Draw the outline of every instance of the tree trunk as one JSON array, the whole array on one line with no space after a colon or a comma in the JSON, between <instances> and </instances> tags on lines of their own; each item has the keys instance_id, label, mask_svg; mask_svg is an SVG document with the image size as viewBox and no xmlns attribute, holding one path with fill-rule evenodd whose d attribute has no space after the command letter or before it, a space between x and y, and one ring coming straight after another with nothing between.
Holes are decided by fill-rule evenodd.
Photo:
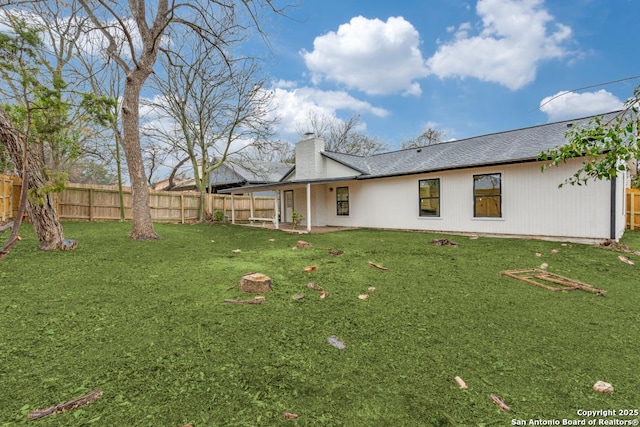
<instances>
[{"instance_id":1,"label":"tree trunk","mask_svg":"<svg viewBox=\"0 0 640 427\"><path fill-rule=\"evenodd\" d=\"M132 239L140 240L159 239L158 234L154 231L149 204L149 191L143 163L139 131L139 98L142 85L144 81L144 76L139 75L141 69L136 69L127 75L124 91L122 111L123 133L123 139L122 143L126 158L132 190L132 229L130 235Z\"/></svg>"},{"instance_id":2,"label":"tree trunk","mask_svg":"<svg viewBox=\"0 0 640 427\"><path fill-rule=\"evenodd\" d=\"M26 158L26 176L22 184L30 190L35 190L45 187L48 181L44 171L43 159L38 154L36 150L28 150L27 143L15 127L4 111L0 107L0 141L5 145L13 163L20 171ZM28 199L26 209L40 243L40 249L47 250L52 250L60 248L64 239L63 234L63 229L58 219L53 200L53 195L49 193L45 195L39 200Z\"/></svg>"}]
</instances>

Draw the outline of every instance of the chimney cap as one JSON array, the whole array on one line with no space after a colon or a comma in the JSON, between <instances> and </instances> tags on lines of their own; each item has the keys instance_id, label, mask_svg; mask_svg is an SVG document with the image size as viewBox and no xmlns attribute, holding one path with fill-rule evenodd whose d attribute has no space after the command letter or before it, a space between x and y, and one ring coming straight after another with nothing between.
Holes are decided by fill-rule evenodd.
<instances>
[{"instance_id":1,"label":"chimney cap","mask_svg":"<svg viewBox=\"0 0 640 427\"><path fill-rule=\"evenodd\" d=\"M310 138L315 137L315 133L310 131L309 132L305 132L304 135L305 139L309 139Z\"/></svg>"}]
</instances>

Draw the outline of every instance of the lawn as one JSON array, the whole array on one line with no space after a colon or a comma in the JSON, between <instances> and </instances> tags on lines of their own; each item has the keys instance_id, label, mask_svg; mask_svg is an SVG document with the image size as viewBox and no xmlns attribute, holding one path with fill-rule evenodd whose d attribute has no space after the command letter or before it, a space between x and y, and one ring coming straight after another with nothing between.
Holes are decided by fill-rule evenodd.
<instances>
[{"instance_id":1,"label":"lawn","mask_svg":"<svg viewBox=\"0 0 640 427\"><path fill-rule=\"evenodd\" d=\"M129 223L66 223L65 235L79 241L78 249L68 252L40 252L33 231L25 225L23 239L0 264L0 426L211 426L507 426L526 419L583 419L578 410L640 409L640 256L625 254L635 265L619 261L620 253L591 246L530 240L479 238L390 231L354 230L303 236L313 247L291 250L301 236L234 225L155 225L161 240L140 243L128 239ZM552 292L499 274L503 270L537 267L547 262L549 271L607 290L606 297L583 291ZM225 304L228 298L254 298L237 289L242 274L261 272L273 278L274 288L260 305ZM89 405L35 421L27 420L28 412L75 399L98 388L104 395ZM599 379L613 384L611 394L596 394L591 388ZM640 233L628 233L624 242L640 251ZM513 411L504 413L490 400L491 393L500 397ZM305 285L312 280L330 293L325 299ZM339 350L328 344L327 337L336 335L347 347ZM459 246L433 246L431 239L448 238ZM463 391L454 380L459 375L469 387ZM299 415L295 421L283 418L285 411ZM385 271L370 267L370 260L389 269ZM304 273L305 266L318 265L316 272ZM345 251L332 257L326 249ZM294 294L306 295L296 302Z\"/></svg>"}]
</instances>

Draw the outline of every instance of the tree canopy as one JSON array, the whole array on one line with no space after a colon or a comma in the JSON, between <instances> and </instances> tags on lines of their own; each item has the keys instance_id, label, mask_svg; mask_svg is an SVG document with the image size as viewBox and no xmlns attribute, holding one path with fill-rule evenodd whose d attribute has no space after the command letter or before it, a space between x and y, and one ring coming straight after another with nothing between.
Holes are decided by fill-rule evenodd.
<instances>
[{"instance_id":1,"label":"tree canopy","mask_svg":"<svg viewBox=\"0 0 640 427\"><path fill-rule=\"evenodd\" d=\"M550 161L542 166L543 171L550 166L558 166L574 158L583 158L582 166L570 177L565 182L558 184L582 185L586 184L591 180L609 180L618 176L620 172L629 170L633 166L632 162L640 159L640 118L639 114L640 100L640 85L633 91L633 96L626 101L623 109L610 119L606 119L602 116L597 116L591 119L589 126L582 128L573 128L566 132L567 144L541 153L539 159Z\"/></svg>"}]
</instances>

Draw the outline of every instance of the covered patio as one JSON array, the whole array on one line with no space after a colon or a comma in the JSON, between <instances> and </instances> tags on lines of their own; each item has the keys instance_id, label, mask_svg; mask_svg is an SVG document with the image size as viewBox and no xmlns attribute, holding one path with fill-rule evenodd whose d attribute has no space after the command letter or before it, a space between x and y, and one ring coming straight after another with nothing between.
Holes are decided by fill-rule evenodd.
<instances>
[{"instance_id":1,"label":"covered patio","mask_svg":"<svg viewBox=\"0 0 640 427\"><path fill-rule=\"evenodd\" d=\"M276 183L257 185L251 185L223 190L219 193L230 194L233 200L234 194L250 194L250 207L249 226L253 226L276 229L299 234L328 232L341 230L346 228L326 225L315 218L312 203L312 187L319 189L331 183L344 181L355 178L350 176L349 178L327 179L296 181L284 181ZM273 192L275 210L273 217L259 217L255 215L254 202L254 193L263 193L266 192ZM298 211L304 213L304 224L298 224L295 228L292 221L293 200L289 201L287 193L291 193L292 198L294 190L299 193L302 189L305 194L305 208ZM230 221L236 223L235 212L232 208Z\"/></svg>"}]
</instances>

